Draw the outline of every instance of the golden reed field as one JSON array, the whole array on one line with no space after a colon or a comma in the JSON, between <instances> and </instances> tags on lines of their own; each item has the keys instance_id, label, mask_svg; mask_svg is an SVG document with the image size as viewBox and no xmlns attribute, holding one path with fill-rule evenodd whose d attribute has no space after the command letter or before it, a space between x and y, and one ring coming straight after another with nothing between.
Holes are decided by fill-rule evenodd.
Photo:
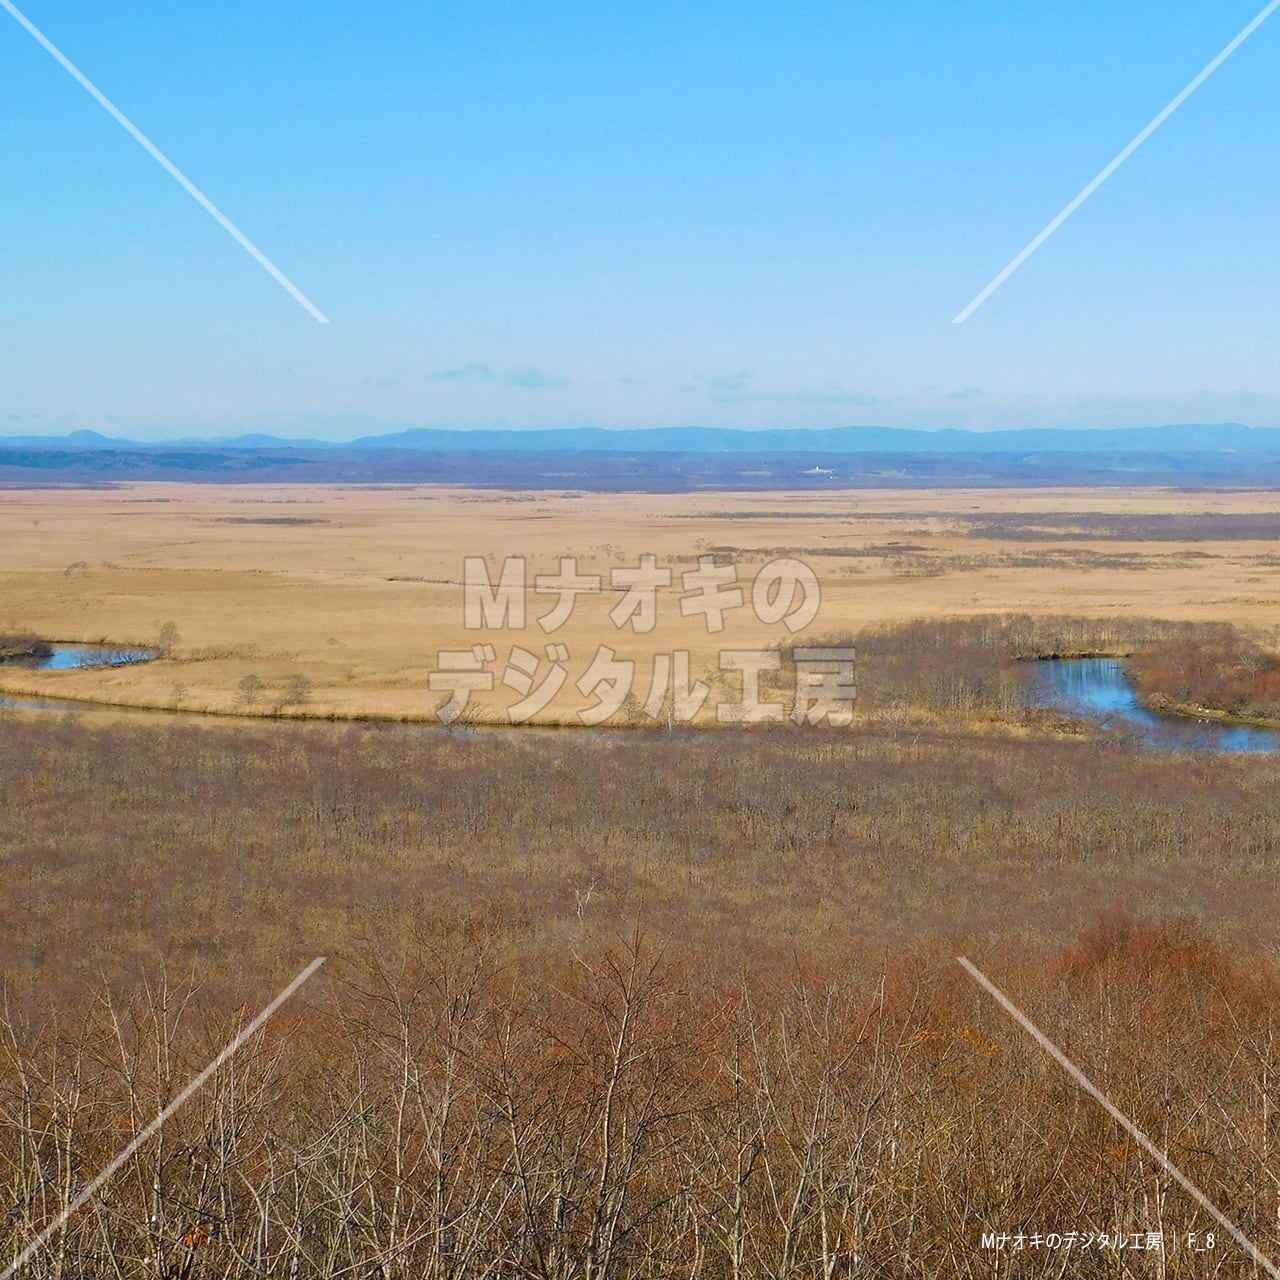
<instances>
[{"instance_id":1,"label":"golden reed field","mask_svg":"<svg viewBox=\"0 0 1280 1280\"><path fill-rule=\"evenodd\" d=\"M62 671L2 670L0 690L117 704L252 715L431 718L446 695L428 687L440 651L494 645L495 690L472 699L470 716L499 722L516 696L499 678L513 644L545 660L547 643L565 646L570 679L533 721L575 723L586 699L572 686L603 644L637 669L626 714L639 723L655 654L688 649L692 674L717 687L719 650L759 648L794 639L782 623L761 623L750 606L750 585L759 567L782 556L804 561L821 582L820 611L799 640L903 620L1007 612L1220 621L1266 630L1280 625L1279 568L1265 524L1280 513L1280 494L1264 491L1198 493L1148 489L890 490L809 493L657 495L490 491L424 486L215 486L135 483L111 489L25 490L0 494L0 633L29 633L51 641L153 645L169 621L179 639L168 659L126 667ZM495 579L506 556L526 556L529 611L524 629L466 630L463 625L463 560L484 555ZM680 615L681 575L697 568L700 555L735 565L748 603L725 614L723 632L711 634L703 617ZM621 592L608 590L611 569L638 565L644 554L672 572L672 586L658 590L656 625L645 635L608 617ZM579 574L602 576L602 594L577 596L569 620L551 634L536 625L556 597L532 593L534 575L556 573L561 557L576 557ZM305 681L306 698L288 704L285 691ZM246 696L243 682L252 675L261 689Z\"/></svg>"}]
</instances>

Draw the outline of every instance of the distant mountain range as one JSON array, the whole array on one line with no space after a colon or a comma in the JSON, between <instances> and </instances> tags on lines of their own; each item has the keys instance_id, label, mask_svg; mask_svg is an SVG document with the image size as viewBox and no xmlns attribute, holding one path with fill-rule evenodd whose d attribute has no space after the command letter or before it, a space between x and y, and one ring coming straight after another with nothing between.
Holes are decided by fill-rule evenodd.
<instances>
[{"instance_id":1,"label":"distant mountain range","mask_svg":"<svg viewBox=\"0 0 1280 1280\"><path fill-rule=\"evenodd\" d=\"M417 429L337 443L248 435L229 440L205 439L150 443L115 439L88 430L61 437L0 438L0 487L99 486L144 481L232 484L432 484L501 489L618 492L778 491L916 487L1137 486L1280 488L1280 429L1221 424L1095 430L927 431L865 426L820 430L736 430L692 427L620 430L468 431Z\"/></svg>"},{"instance_id":2,"label":"distant mountain range","mask_svg":"<svg viewBox=\"0 0 1280 1280\"><path fill-rule=\"evenodd\" d=\"M0 437L0 448L79 450L280 450L456 452L585 452L731 454L1005 454L1022 455L1051 453L1092 454L1280 453L1280 428L1260 428L1231 424L1187 424L1111 429L1030 428L985 432L954 429L926 430L865 426L817 429L746 430L698 427L614 429L592 428L533 430L461 430L418 428L339 443L251 434L228 439L178 439L161 442L138 442L84 430L61 436Z\"/></svg>"}]
</instances>

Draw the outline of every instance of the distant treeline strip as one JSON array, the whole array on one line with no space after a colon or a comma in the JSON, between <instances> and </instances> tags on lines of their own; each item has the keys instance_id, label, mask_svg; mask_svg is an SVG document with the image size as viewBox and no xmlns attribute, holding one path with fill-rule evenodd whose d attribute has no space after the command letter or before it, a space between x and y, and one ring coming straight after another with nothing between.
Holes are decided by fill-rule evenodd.
<instances>
[{"instance_id":1,"label":"distant treeline strip","mask_svg":"<svg viewBox=\"0 0 1280 1280\"><path fill-rule=\"evenodd\" d=\"M385 448L227 447L213 445L83 449L0 445L0 485L103 484L144 480L210 483L340 483L445 484L497 489L616 492L786 491L868 489L1058 486L1094 487L1173 486L1184 488L1226 486L1275 487L1280 484L1280 453L1179 452L997 452L968 454L759 450L755 452L546 449L497 450L456 447L427 450Z\"/></svg>"}]
</instances>

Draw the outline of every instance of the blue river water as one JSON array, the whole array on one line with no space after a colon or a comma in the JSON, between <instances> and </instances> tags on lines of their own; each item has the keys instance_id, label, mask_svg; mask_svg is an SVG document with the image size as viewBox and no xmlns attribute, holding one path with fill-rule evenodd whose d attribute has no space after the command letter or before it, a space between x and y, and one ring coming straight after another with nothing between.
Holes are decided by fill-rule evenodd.
<instances>
[{"instance_id":1,"label":"blue river water","mask_svg":"<svg viewBox=\"0 0 1280 1280\"><path fill-rule=\"evenodd\" d=\"M50 654L42 660L33 662L14 661L13 665L23 665L31 669L54 670L70 670L109 665L113 666L150 660L156 656L154 651L95 645L54 645ZM0 707L53 710L93 709L95 704L77 702L73 699L28 697L21 695L7 696L0 694Z\"/></svg>"},{"instance_id":2,"label":"blue river water","mask_svg":"<svg viewBox=\"0 0 1280 1280\"><path fill-rule=\"evenodd\" d=\"M1040 704L1094 722L1145 747L1168 750L1267 752L1280 750L1280 734L1267 729L1157 713L1141 705L1120 660L1109 658L1043 660L1037 664L1037 700Z\"/></svg>"},{"instance_id":3,"label":"blue river water","mask_svg":"<svg viewBox=\"0 0 1280 1280\"><path fill-rule=\"evenodd\" d=\"M52 653L45 659L33 664L36 669L62 670L109 665L113 666L150 660L155 656L154 652L141 649L125 649L96 645L57 645L52 647Z\"/></svg>"}]
</instances>

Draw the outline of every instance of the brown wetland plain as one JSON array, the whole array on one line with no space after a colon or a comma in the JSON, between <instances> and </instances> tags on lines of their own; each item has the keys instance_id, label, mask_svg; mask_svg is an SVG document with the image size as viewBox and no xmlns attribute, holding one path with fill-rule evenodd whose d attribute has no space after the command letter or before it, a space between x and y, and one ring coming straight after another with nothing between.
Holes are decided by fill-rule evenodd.
<instances>
[{"instance_id":1,"label":"brown wetland plain","mask_svg":"<svg viewBox=\"0 0 1280 1280\"><path fill-rule=\"evenodd\" d=\"M1253 1277L1269 1273L1169 1171L1169 1159L1262 1253L1280 1257L1280 797L1274 755L1152 750L1027 703L1023 659L1047 652L1140 653L1137 669L1175 701L1272 697L1278 665L1280 493L1145 490L955 490L645 496L392 487L130 485L0 493L0 635L166 651L146 664L56 671L0 666L0 691L100 704L86 711L0 709L0 1253L24 1278L402 1280L833 1280L910 1277ZM820 578L822 609L805 634L857 643L858 712L850 728L629 725L594 733L425 729L437 651L468 648L460 579L466 555L604 575L650 554L678 576L708 556L750 578L768 560L801 559ZM708 672L719 648L796 643L742 608L718 636L680 613L673 584L651 633L619 633L603 596L582 598L555 640L578 656L608 643L637 661L682 646ZM325 968L83 1205L86 1185L285 983L319 955ZM982 968L1150 1138L1159 1160L1101 1108L959 966L961 954ZM501 644L546 644L534 621ZM562 698L540 720L574 722Z\"/></svg>"},{"instance_id":2,"label":"brown wetland plain","mask_svg":"<svg viewBox=\"0 0 1280 1280\"><path fill-rule=\"evenodd\" d=\"M603 577L605 593L579 597L569 621L553 635L582 663L603 643L643 666L657 652L688 649L695 673L711 676L720 648L777 644L788 631L760 623L748 606L730 613L720 635L680 612L681 576L707 554L734 565L747 585L761 565L783 556L802 560L821 580L821 611L804 636L857 632L866 626L1005 613L1217 621L1268 631L1280 625L1280 494L1267 491L1185 493L1162 490L927 490L681 495L510 492L412 487L213 486L138 483L110 489L17 490L0 493L0 632L19 630L62 642L154 645L166 621L175 624L179 641L165 661L109 670L0 671L0 689L114 703L270 715L293 679L306 680L310 697L287 714L429 719L441 698L427 689L439 650L468 648L478 637L463 628L463 557L484 555L496 580L505 557L525 556L528 577L556 572L563 557L575 557L579 573ZM610 623L609 570L639 563L643 554L672 571L673 585L659 593L657 626L646 635ZM526 629L484 637L541 651L548 638L534 623L554 602L532 597ZM534 719L575 723L571 688ZM485 717L502 719L504 690L480 701ZM263 695L246 704L240 685L249 675L261 682Z\"/></svg>"}]
</instances>

